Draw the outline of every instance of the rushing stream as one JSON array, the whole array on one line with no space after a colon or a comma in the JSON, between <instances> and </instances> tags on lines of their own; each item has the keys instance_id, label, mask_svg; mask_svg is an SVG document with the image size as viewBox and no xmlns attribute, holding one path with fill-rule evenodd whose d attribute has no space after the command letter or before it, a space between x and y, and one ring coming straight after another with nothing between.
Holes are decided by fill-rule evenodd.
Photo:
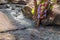
<instances>
[{"instance_id":1,"label":"rushing stream","mask_svg":"<svg viewBox=\"0 0 60 40\"><path fill-rule=\"evenodd\" d=\"M14 4L4 4L9 7L8 8L4 7L6 8L2 7L4 8L0 8L0 11L4 12L10 19L13 23L14 24L17 26L21 26L22 24L22 27L34 27L34 21L30 19L25 18L21 10L24 6L25 5L21 5L18 7L16 7L17 3L16 5Z\"/></svg>"},{"instance_id":2,"label":"rushing stream","mask_svg":"<svg viewBox=\"0 0 60 40\"><path fill-rule=\"evenodd\" d=\"M10 19L13 24L14 25L19 28L21 28L26 27L27 29L20 30L10 31L9 31L5 33L4 34L12 34L10 36L14 35L14 37L13 36L12 39L10 37L10 39L11 40L15 37L15 39L14 40L55 40L60 40L60 34L57 33L60 32L60 31L56 31L52 28L54 27L49 26L51 27L45 28L42 26L41 27L37 29L38 28L32 28L35 27L35 24L33 20L25 18L21 10L24 6L25 5L20 5L20 7L16 7L16 5L14 4L7 4L8 6L8 8L4 8L4 6L1 8L0 6L0 11L4 12ZM9 39L5 37L5 39L3 40L9 40ZM1 35L4 36L3 34ZM57 29L58 29L58 28L57 27ZM1 33L0 32L0 34L1 34Z\"/></svg>"}]
</instances>

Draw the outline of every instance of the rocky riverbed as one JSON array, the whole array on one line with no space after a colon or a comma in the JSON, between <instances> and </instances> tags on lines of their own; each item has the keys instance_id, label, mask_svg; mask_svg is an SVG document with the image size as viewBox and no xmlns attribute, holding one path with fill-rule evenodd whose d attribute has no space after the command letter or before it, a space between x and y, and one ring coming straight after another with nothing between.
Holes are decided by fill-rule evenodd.
<instances>
[{"instance_id":1,"label":"rocky riverbed","mask_svg":"<svg viewBox=\"0 0 60 40\"><path fill-rule=\"evenodd\" d=\"M15 29L11 30L12 29L8 30L7 31L8 27L7 29L3 31L0 31L0 40L60 40L60 26L40 26L39 28L35 28L35 24L34 24L33 20L25 18L21 10L19 12L17 10L20 10L18 8L15 10L11 10L11 6L9 10L9 8L7 9L0 9L0 11L4 13L4 15L8 16L6 17L10 19L8 19L12 24L13 25L15 26ZM19 14L18 16L16 15L17 11ZM5 29L7 27L5 26L2 28ZM0 29L1 30L1 26ZM1 19L2 19L2 18L1 17ZM10 27L10 26L9 25L9 27Z\"/></svg>"}]
</instances>

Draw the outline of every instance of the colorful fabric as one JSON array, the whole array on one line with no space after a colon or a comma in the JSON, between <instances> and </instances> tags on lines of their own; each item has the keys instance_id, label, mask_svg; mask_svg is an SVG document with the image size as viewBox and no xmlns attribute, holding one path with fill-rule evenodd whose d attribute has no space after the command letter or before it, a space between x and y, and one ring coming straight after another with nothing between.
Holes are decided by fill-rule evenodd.
<instances>
[{"instance_id":1,"label":"colorful fabric","mask_svg":"<svg viewBox=\"0 0 60 40\"><path fill-rule=\"evenodd\" d=\"M31 13L34 14L35 7L34 9L33 7ZM38 5L41 3L38 1L37 4Z\"/></svg>"},{"instance_id":2,"label":"colorful fabric","mask_svg":"<svg viewBox=\"0 0 60 40\"><path fill-rule=\"evenodd\" d=\"M34 14L34 10L35 10L33 7L31 13Z\"/></svg>"},{"instance_id":3,"label":"colorful fabric","mask_svg":"<svg viewBox=\"0 0 60 40\"><path fill-rule=\"evenodd\" d=\"M38 7L38 20L40 18L40 14L43 13L44 10L47 5L47 2L43 2L45 3L41 3ZM46 10L45 11L46 13ZM46 17L46 14L45 15Z\"/></svg>"}]
</instances>

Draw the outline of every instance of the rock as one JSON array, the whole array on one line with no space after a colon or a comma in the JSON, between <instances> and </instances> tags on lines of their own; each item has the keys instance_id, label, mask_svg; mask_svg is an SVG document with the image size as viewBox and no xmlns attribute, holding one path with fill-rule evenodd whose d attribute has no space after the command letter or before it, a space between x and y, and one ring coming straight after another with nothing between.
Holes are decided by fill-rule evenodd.
<instances>
[{"instance_id":1,"label":"rock","mask_svg":"<svg viewBox=\"0 0 60 40\"><path fill-rule=\"evenodd\" d=\"M55 4L53 7L52 11L54 12L54 17L55 15L54 22L54 23L60 25L60 4Z\"/></svg>"},{"instance_id":2,"label":"rock","mask_svg":"<svg viewBox=\"0 0 60 40\"><path fill-rule=\"evenodd\" d=\"M10 21L10 19L2 12L0 12L0 32L3 31L12 30L17 28L13 25L12 24Z\"/></svg>"},{"instance_id":3,"label":"rock","mask_svg":"<svg viewBox=\"0 0 60 40\"><path fill-rule=\"evenodd\" d=\"M0 40L16 40L14 35L13 35L9 33L0 33Z\"/></svg>"},{"instance_id":4,"label":"rock","mask_svg":"<svg viewBox=\"0 0 60 40\"><path fill-rule=\"evenodd\" d=\"M34 9L34 0L30 0L24 8L22 9L24 16L29 17L27 18L32 18L32 15L31 11L33 7ZM40 0L36 1L38 2Z\"/></svg>"},{"instance_id":5,"label":"rock","mask_svg":"<svg viewBox=\"0 0 60 40\"><path fill-rule=\"evenodd\" d=\"M9 0L7 1L13 3L17 3L21 0Z\"/></svg>"},{"instance_id":6,"label":"rock","mask_svg":"<svg viewBox=\"0 0 60 40\"><path fill-rule=\"evenodd\" d=\"M53 6L53 10L51 10L55 13L59 13L60 15L60 5L56 4Z\"/></svg>"},{"instance_id":7,"label":"rock","mask_svg":"<svg viewBox=\"0 0 60 40\"><path fill-rule=\"evenodd\" d=\"M22 9L23 13L23 15L27 18L32 19L32 17L31 8L27 6Z\"/></svg>"},{"instance_id":8,"label":"rock","mask_svg":"<svg viewBox=\"0 0 60 40\"><path fill-rule=\"evenodd\" d=\"M0 3L7 3L7 1L5 0L0 0Z\"/></svg>"},{"instance_id":9,"label":"rock","mask_svg":"<svg viewBox=\"0 0 60 40\"><path fill-rule=\"evenodd\" d=\"M34 6L33 1L34 0L31 0L22 10L25 17L28 18L32 18L32 14L31 11ZM33 6L32 7L32 5L33 5Z\"/></svg>"},{"instance_id":10,"label":"rock","mask_svg":"<svg viewBox=\"0 0 60 40\"><path fill-rule=\"evenodd\" d=\"M19 40L39 40L39 37L40 35L38 30L33 28L30 30L30 28L29 28L25 30L23 30L13 31L15 32L11 31L10 33L15 35L16 39Z\"/></svg>"},{"instance_id":11,"label":"rock","mask_svg":"<svg viewBox=\"0 0 60 40\"><path fill-rule=\"evenodd\" d=\"M17 3L26 5L29 1L30 0L8 0L9 3Z\"/></svg>"}]
</instances>

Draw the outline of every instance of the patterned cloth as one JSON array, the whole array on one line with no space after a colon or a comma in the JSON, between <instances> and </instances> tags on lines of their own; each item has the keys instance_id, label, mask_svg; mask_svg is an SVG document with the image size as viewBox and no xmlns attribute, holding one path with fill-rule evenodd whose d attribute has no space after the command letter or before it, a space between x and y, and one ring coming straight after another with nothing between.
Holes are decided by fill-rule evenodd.
<instances>
[{"instance_id":1,"label":"patterned cloth","mask_svg":"<svg viewBox=\"0 0 60 40\"><path fill-rule=\"evenodd\" d=\"M35 8L32 8L31 12L34 16L35 11L34 13ZM38 5L41 3L38 1L37 4Z\"/></svg>"},{"instance_id":2,"label":"patterned cloth","mask_svg":"<svg viewBox=\"0 0 60 40\"><path fill-rule=\"evenodd\" d=\"M40 18L40 14L44 12L43 11L46 13L47 10L44 10L47 5L49 3L45 2L44 3L40 3L40 5L38 7L38 20ZM43 15L46 16L46 15L47 14Z\"/></svg>"}]
</instances>

